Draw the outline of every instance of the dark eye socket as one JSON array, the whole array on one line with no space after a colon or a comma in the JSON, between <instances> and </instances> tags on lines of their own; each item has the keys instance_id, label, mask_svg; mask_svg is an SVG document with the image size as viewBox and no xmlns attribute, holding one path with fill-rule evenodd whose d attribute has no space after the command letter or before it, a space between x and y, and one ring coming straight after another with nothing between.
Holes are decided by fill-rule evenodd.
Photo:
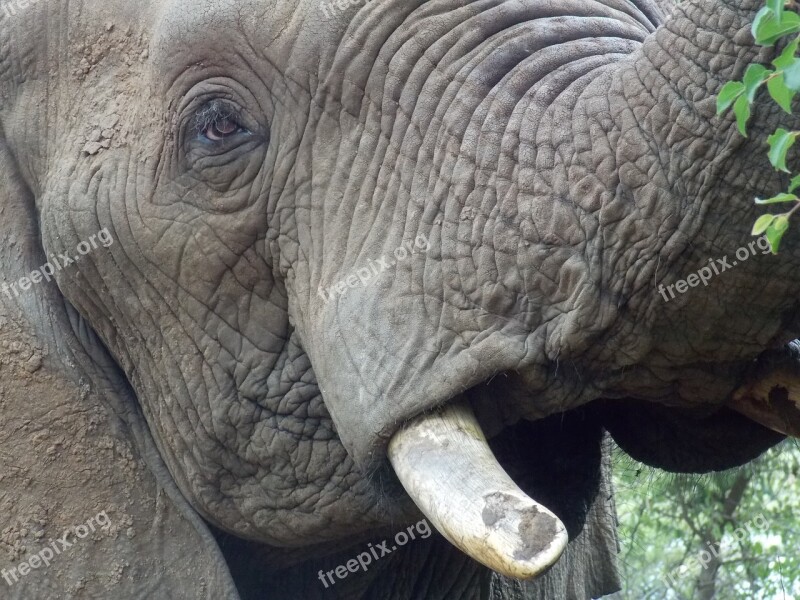
<instances>
[{"instance_id":1,"label":"dark eye socket","mask_svg":"<svg viewBox=\"0 0 800 600\"><path fill-rule=\"evenodd\" d=\"M250 132L240 124L240 118L236 109L225 102L220 100L215 100L210 102L197 112L195 119L195 129L199 137L210 142L220 142L242 133Z\"/></svg>"}]
</instances>

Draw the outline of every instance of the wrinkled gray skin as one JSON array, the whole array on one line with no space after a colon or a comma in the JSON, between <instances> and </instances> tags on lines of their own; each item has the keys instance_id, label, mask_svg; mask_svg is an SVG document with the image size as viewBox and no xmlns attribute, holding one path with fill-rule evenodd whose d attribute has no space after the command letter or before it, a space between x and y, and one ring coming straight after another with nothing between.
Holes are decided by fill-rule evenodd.
<instances>
[{"instance_id":1,"label":"wrinkled gray skin","mask_svg":"<svg viewBox=\"0 0 800 600\"><path fill-rule=\"evenodd\" d=\"M10 242L0 255L4 281L13 281L106 227L114 240L19 297L2 297L5 317L31 333L45 356L44 369L112 409L107 436L134 446L141 483L124 489L98 466L64 497L122 498L142 508L164 491L160 505L173 522L130 510L137 535L85 558L32 574L9 593L23 599L48 592L73 597L264 598L496 599L597 597L616 589L614 515L603 430L636 457L656 466L699 472L742 464L781 438L721 407L756 357L795 338L800 279L798 234L790 231L778 258L759 255L666 304L657 291L747 243L753 196L779 190L782 183L763 158L763 141L780 115L766 103L757 105L748 141L738 136L731 120L714 117L714 96L724 82L773 51L755 48L747 30L760 0L686 1L657 33L666 11L653 0L378 0L326 14L319 0L76 2L45 0L0 23L0 209ZM472 562L437 536L417 541L326 591L316 576L360 553L368 539L383 540L421 517L386 465L386 443L404 422L435 406L466 398L471 402L501 462L532 495L564 519L573 540L556 568L532 583L512 582ZM429 247L326 303L320 292L421 235ZM200 115L220 100L241 129L215 142ZM20 484L2 488L21 507L53 497ZM122 576L109 583L84 574L121 557ZM164 554L166 540L179 540L166 566L147 575L141 561ZM13 417L31 405L19 390L5 410ZM113 129L107 148L88 145L97 129ZM3 464L23 460L14 445L3 443ZM80 461L60 467L65 478L88 469ZM64 382L53 388L53 398L66 397Z\"/></svg>"}]
</instances>

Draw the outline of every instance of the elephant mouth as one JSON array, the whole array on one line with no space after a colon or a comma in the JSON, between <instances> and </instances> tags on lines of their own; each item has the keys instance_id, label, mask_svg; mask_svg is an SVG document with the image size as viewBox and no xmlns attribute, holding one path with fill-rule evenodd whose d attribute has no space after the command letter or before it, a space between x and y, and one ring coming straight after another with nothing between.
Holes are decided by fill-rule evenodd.
<instances>
[{"instance_id":1,"label":"elephant mouth","mask_svg":"<svg viewBox=\"0 0 800 600\"><path fill-rule=\"evenodd\" d=\"M800 340L795 340L782 347L765 351L760 355L741 385L731 395L726 406L772 431L791 437L800 438Z\"/></svg>"},{"instance_id":2,"label":"elephant mouth","mask_svg":"<svg viewBox=\"0 0 800 600\"><path fill-rule=\"evenodd\" d=\"M800 438L800 382L794 369L790 370L773 372L768 376L749 383L736 391L729 406L745 416L771 430L791 437Z\"/></svg>"},{"instance_id":3,"label":"elephant mouth","mask_svg":"<svg viewBox=\"0 0 800 600\"><path fill-rule=\"evenodd\" d=\"M504 575L520 579L539 577L558 561L568 542L568 528L550 508L535 500L518 486L504 467L509 467L508 453L492 453L499 447L510 447L506 439L510 428L535 425L539 421L527 415L516 418L517 424L509 421L509 415L486 416L479 403L474 403L479 417L472 408L470 393L455 397L443 407L414 418L392 436L388 448L389 460L398 479L412 500L446 539L473 559ZM744 377L744 381L730 396L724 406L775 432L800 438L800 343L789 347L760 358L758 365ZM562 419L569 414L583 410L579 408L540 419ZM602 425L594 423L601 433Z\"/></svg>"}]
</instances>

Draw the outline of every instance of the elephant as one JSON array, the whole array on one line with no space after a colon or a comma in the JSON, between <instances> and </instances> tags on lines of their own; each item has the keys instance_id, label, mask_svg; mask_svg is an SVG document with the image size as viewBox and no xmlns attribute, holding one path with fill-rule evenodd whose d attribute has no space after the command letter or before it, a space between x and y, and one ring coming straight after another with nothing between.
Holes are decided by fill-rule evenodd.
<instances>
[{"instance_id":1,"label":"elephant","mask_svg":"<svg viewBox=\"0 0 800 600\"><path fill-rule=\"evenodd\" d=\"M743 465L800 429L796 396L800 236L789 230L776 257L750 238L754 196L784 189L761 151L768 132L796 120L757 98L747 138L738 135L733 117L715 115L715 96L753 62L768 63L777 50L756 46L749 32L758 0L509 0L104 0L14 0L0 11L0 208L6 243L0 246L0 558L3 598L464 600L586 599L619 590L616 523L610 460L614 445L654 468L699 474Z\"/></svg>"}]
</instances>

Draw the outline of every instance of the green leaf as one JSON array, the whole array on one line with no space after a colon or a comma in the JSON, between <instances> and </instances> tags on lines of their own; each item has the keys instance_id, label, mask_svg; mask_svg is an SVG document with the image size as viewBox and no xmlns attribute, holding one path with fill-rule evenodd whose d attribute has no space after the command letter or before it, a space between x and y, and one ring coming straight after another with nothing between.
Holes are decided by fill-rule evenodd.
<instances>
[{"instance_id":1,"label":"green leaf","mask_svg":"<svg viewBox=\"0 0 800 600\"><path fill-rule=\"evenodd\" d=\"M774 60L772 64L778 69L786 69L793 61L798 49L798 45L800 45L800 35L786 46L779 57Z\"/></svg>"},{"instance_id":2,"label":"green leaf","mask_svg":"<svg viewBox=\"0 0 800 600\"><path fill-rule=\"evenodd\" d=\"M772 12L779 24L780 23L784 6L785 4L785 0L767 0L766 5Z\"/></svg>"},{"instance_id":3,"label":"green leaf","mask_svg":"<svg viewBox=\"0 0 800 600\"><path fill-rule=\"evenodd\" d=\"M717 114L719 115L730 107L738 97L742 95L745 91L745 86L742 82L736 81L730 81L725 84L717 97Z\"/></svg>"},{"instance_id":4,"label":"green leaf","mask_svg":"<svg viewBox=\"0 0 800 600\"><path fill-rule=\"evenodd\" d=\"M790 182L789 189L788 187L788 192L790 193L794 191L799 187L800 187L800 175L796 175Z\"/></svg>"},{"instance_id":5,"label":"green leaf","mask_svg":"<svg viewBox=\"0 0 800 600\"><path fill-rule=\"evenodd\" d=\"M771 248L772 254L777 254L780 243L785 232L789 226L788 218L784 215L777 215L774 219L766 231L766 236Z\"/></svg>"},{"instance_id":6,"label":"green leaf","mask_svg":"<svg viewBox=\"0 0 800 600\"><path fill-rule=\"evenodd\" d=\"M766 214L759 217L756 221L752 229L751 234L754 235L759 235L765 232L772 223L776 215Z\"/></svg>"},{"instance_id":7,"label":"green leaf","mask_svg":"<svg viewBox=\"0 0 800 600\"><path fill-rule=\"evenodd\" d=\"M791 132L779 127L772 135L768 137L767 142L770 148L768 156L771 163L775 169L787 172L789 171L786 165L786 159L788 151L794 144L798 135L800 135L796 132Z\"/></svg>"},{"instance_id":8,"label":"green leaf","mask_svg":"<svg viewBox=\"0 0 800 600\"><path fill-rule=\"evenodd\" d=\"M779 17L769 7L764 6L757 14L754 20L752 28L753 36L758 44L762 45L771 46L783 36L800 31L800 15L792 11L781 10Z\"/></svg>"},{"instance_id":9,"label":"green leaf","mask_svg":"<svg viewBox=\"0 0 800 600\"><path fill-rule=\"evenodd\" d=\"M783 69L784 81L788 88L794 91L800 91L800 58L793 58L790 65Z\"/></svg>"},{"instance_id":10,"label":"green leaf","mask_svg":"<svg viewBox=\"0 0 800 600\"><path fill-rule=\"evenodd\" d=\"M786 231L789 226L789 220L787 216L783 215L777 215L770 227L782 233Z\"/></svg>"},{"instance_id":11,"label":"green leaf","mask_svg":"<svg viewBox=\"0 0 800 600\"><path fill-rule=\"evenodd\" d=\"M747 137L746 129L746 125L751 115L750 105L746 96L742 95L736 101L733 108L737 123L737 126L741 134L745 137Z\"/></svg>"},{"instance_id":12,"label":"green leaf","mask_svg":"<svg viewBox=\"0 0 800 600\"><path fill-rule=\"evenodd\" d=\"M800 200L796 195L789 193L782 193L777 195L770 198L764 199L756 198L755 203L758 205L764 205L797 201Z\"/></svg>"},{"instance_id":13,"label":"green leaf","mask_svg":"<svg viewBox=\"0 0 800 600\"><path fill-rule=\"evenodd\" d=\"M795 92L787 88L785 84L784 75L780 73L767 81L767 88L770 95L775 102L788 114L792 114L792 107L791 107Z\"/></svg>"},{"instance_id":14,"label":"green leaf","mask_svg":"<svg viewBox=\"0 0 800 600\"><path fill-rule=\"evenodd\" d=\"M750 103L752 103L755 99L756 94L759 88L772 72L760 64L752 64L748 66L743 79L745 87L745 92Z\"/></svg>"},{"instance_id":15,"label":"green leaf","mask_svg":"<svg viewBox=\"0 0 800 600\"><path fill-rule=\"evenodd\" d=\"M751 31L753 37L757 42L759 39L759 31L763 29L768 22L775 22L780 18L767 6L763 6L757 13L752 24Z\"/></svg>"}]
</instances>

